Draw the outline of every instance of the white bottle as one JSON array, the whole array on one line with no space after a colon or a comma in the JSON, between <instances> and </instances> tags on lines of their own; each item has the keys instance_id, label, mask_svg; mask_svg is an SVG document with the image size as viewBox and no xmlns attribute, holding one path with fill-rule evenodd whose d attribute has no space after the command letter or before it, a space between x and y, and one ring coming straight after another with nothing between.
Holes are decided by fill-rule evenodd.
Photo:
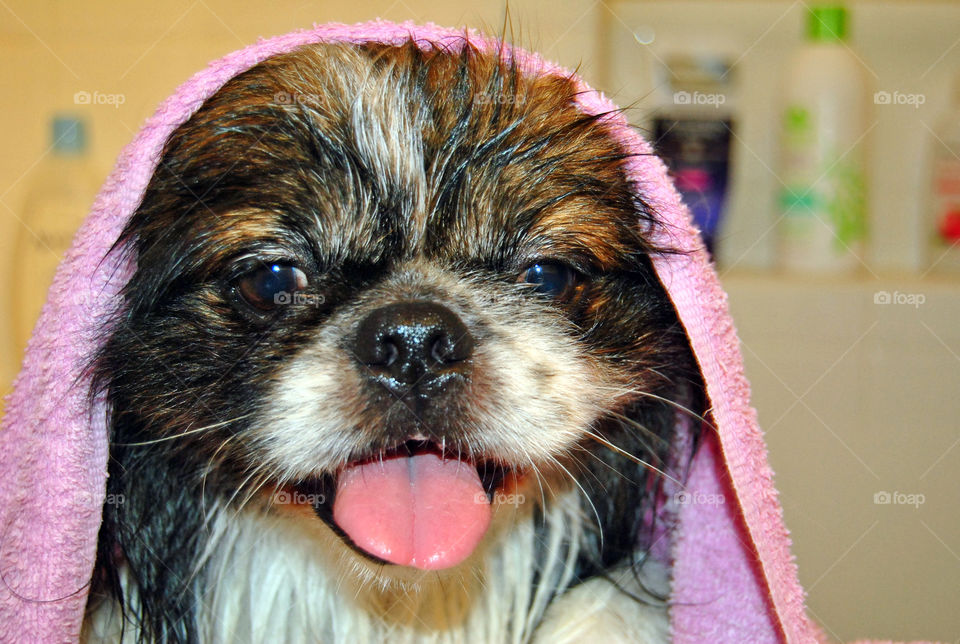
<instances>
[{"instance_id":1,"label":"white bottle","mask_svg":"<svg viewBox=\"0 0 960 644\"><path fill-rule=\"evenodd\" d=\"M76 118L57 116L52 119L52 147L35 169L18 224L18 235L14 248L14 277L12 287L12 317L15 349L21 357L44 302L57 266L68 248L77 229L87 213L97 190L98 182L87 153L87 143L84 122Z\"/></svg>"},{"instance_id":2,"label":"white bottle","mask_svg":"<svg viewBox=\"0 0 960 644\"><path fill-rule=\"evenodd\" d=\"M846 12L841 6L821 6L809 10L806 41L793 58L785 78L785 97L781 136L781 163L777 174L782 184L778 206L778 265L785 270L809 273L851 273L862 267L863 242L866 235L866 194L864 174L865 140L867 129L867 83L861 64L846 43Z\"/></svg>"},{"instance_id":3,"label":"white bottle","mask_svg":"<svg viewBox=\"0 0 960 644\"><path fill-rule=\"evenodd\" d=\"M929 240L926 264L929 272L960 275L960 79L958 79L950 112L939 121L931 138L931 176L929 209Z\"/></svg>"}]
</instances>

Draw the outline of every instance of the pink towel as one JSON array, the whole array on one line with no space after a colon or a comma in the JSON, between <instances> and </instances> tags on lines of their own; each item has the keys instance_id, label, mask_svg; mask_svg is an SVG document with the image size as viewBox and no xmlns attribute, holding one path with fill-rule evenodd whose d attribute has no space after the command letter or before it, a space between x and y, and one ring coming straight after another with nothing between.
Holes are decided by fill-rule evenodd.
<instances>
[{"instance_id":1,"label":"pink towel","mask_svg":"<svg viewBox=\"0 0 960 644\"><path fill-rule=\"evenodd\" d=\"M132 270L108 251L142 196L167 137L228 79L268 57L306 43L332 41L397 43L413 38L427 48L436 44L456 48L467 38L482 49L498 45L475 33L377 21L353 26L327 25L266 40L217 60L180 87L160 108L123 152L56 275L9 402L0 442L0 641L62 642L78 640L106 488L107 436L103 402L90 399L86 363L97 344L97 328L112 308ZM807 642L823 640L818 628L808 619L762 438L753 410L725 295L660 160L645 154L633 157L630 170L651 206L666 219L670 243L692 252L656 258L656 267L686 328L704 376L717 430L705 439L694 463L673 544L672 627L676 642ZM608 115L626 149L648 154L651 149L619 114ZM580 106L585 113L611 112L616 106L578 80ZM533 55L514 49L510 54L530 73L572 74Z\"/></svg>"}]
</instances>

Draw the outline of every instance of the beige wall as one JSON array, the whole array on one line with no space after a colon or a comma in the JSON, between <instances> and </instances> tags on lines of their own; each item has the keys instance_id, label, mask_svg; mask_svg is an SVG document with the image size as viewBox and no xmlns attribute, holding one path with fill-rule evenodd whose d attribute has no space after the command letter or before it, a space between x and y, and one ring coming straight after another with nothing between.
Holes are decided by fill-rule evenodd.
<instances>
[{"instance_id":1,"label":"beige wall","mask_svg":"<svg viewBox=\"0 0 960 644\"><path fill-rule=\"evenodd\" d=\"M741 52L749 116L735 172L737 187L725 254L761 274L725 273L763 426L767 427L772 461L812 612L840 640L861 636L957 638L960 614L953 606L960 595L960 476L960 405L956 391L960 382L960 288L957 281L919 278L918 194L923 152L918 114L888 112L878 126L879 159L874 165L877 276L862 280L786 281L762 273L771 260L765 208L774 187L764 168L774 154L772 88L785 53L796 43L798 2L618 2L509 0L514 30L521 43L582 72L591 81L627 102L643 96L644 65L659 44L717 42ZM208 61L262 37L325 21L353 22L377 17L501 29L505 2L429 2L425 0L239 3L220 0L137 3L10 0L0 4L0 138L0 257L11 258L25 192L48 145L47 122L53 110L73 109L76 91L123 95L122 106L87 106L80 110L90 119L94 161L104 177L118 153L161 99ZM938 50L945 54L926 82L931 99L919 115L930 117L945 104L947 78L960 67L960 46L954 47L960 18L957 4L858 2L854 7L866 16L864 54L885 82L910 84ZM8 304L17 269L10 266L0 286L0 389L6 390L19 362L10 343ZM926 294L924 308L878 307L871 298L879 290ZM925 494L926 502L920 509L873 505L873 493L885 490ZM634 36L653 28L661 39L646 47ZM602 55L620 62L606 66Z\"/></svg>"}]
</instances>

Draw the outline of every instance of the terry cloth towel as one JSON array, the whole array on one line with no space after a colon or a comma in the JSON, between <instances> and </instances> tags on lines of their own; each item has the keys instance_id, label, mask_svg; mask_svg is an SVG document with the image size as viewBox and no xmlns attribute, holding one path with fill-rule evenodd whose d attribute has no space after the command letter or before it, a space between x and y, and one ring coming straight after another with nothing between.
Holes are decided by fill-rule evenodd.
<instances>
[{"instance_id":1,"label":"terry cloth towel","mask_svg":"<svg viewBox=\"0 0 960 644\"><path fill-rule=\"evenodd\" d=\"M122 153L57 273L9 400L0 440L0 641L59 642L78 640L105 496L107 437L104 402L89 399L89 379L83 368L97 345L97 331L132 271L109 249L139 202L169 135L227 80L268 57L308 43L325 41L399 43L412 39L424 47L461 47L465 37L482 49L495 49L499 43L472 32L378 21L356 25L324 25L259 42L216 61L181 86L159 109ZM750 400L736 337L722 289L686 212L668 178L663 164L604 96L577 80L579 106L587 114L605 113L626 150L643 153L631 158L630 169L646 200L668 223L665 242L691 252L655 258L656 268L686 328L704 376L716 430L703 440L685 491L693 499L714 499L713 503L679 503L673 550L672 628L676 642L809 642L823 639L818 628L808 619L762 438ZM528 73L573 76L569 72L519 49L507 50Z\"/></svg>"}]
</instances>

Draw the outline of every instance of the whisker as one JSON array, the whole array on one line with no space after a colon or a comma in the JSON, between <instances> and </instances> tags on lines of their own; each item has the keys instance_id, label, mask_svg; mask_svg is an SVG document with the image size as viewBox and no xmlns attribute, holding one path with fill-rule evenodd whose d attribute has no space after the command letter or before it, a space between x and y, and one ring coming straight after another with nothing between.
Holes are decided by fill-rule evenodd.
<instances>
[{"instance_id":1,"label":"whisker","mask_svg":"<svg viewBox=\"0 0 960 644\"><path fill-rule=\"evenodd\" d=\"M695 419L710 425L710 421L705 416L700 414L678 402L651 392L647 391L638 383L636 386L624 386L600 385L595 388L599 391L613 392L612 400L615 401L621 398L630 397L643 397L653 399L662 402ZM661 375L656 369L648 368L648 370ZM707 409L703 414L707 414L711 411ZM604 409L605 412L610 410Z\"/></svg>"},{"instance_id":2,"label":"whisker","mask_svg":"<svg viewBox=\"0 0 960 644\"><path fill-rule=\"evenodd\" d=\"M649 463L637 457L625 450L617 446L593 431L587 431L586 434L601 444L615 452L624 456L633 462L651 471L655 472L682 487L682 483L664 471Z\"/></svg>"},{"instance_id":3,"label":"whisker","mask_svg":"<svg viewBox=\"0 0 960 644\"><path fill-rule=\"evenodd\" d=\"M218 460L218 454L225 449L230 442L238 438L240 434L235 434L222 441L221 443L207 462L201 478L201 512L204 519L203 527L206 531L209 526L209 516L206 504L207 502L206 487L207 479L210 473L216 470L218 465L227 457L226 451Z\"/></svg>"},{"instance_id":4,"label":"whisker","mask_svg":"<svg viewBox=\"0 0 960 644\"><path fill-rule=\"evenodd\" d=\"M637 439L644 443L643 447L652 454L656 456L654 448L643 440L644 437L649 437L660 443L662 447L670 448L670 441L636 420L614 411L600 409L608 415L615 418L618 422L626 424L640 431L640 434L633 434Z\"/></svg>"},{"instance_id":5,"label":"whisker","mask_svg":"<svg viewBox=\"0 0 960 644\"><path fill-rule=\"evenodd\" d=\"M246 505L271 481L271 477L265 474L259 475L259 479L252 487L247 495L239 504L237 510L238 513L243 510ZM278 483L275 483L274 492L282 486Z\"/></svg>"},{"instance_id":6,"label":"whisker","mask_svg":"<svg viewBox=\"0 0 960 644\"><path fill-rule=\"evenodd\" d=\"M237 487L237 488L226 503L227 507L232 506L239 493L246 487L250 480L259 474L261 470L265 468L267 464L264 461L251 468L247 469L251 471L247 476ZM238 516L241 508L237 508L237 509L233 516Z\"/></svg>"},{"instance_id":7,"label":"whisker","mask_svg":"<svg viewBox=\"0 0 960 644\"><path fill-rule=\"evenodd\" d=\"M589 495L574 475L560 462L554 459L557 465L573 482L582 494L589 504L593 512L596 519L596 524L598 531L600 546L600 550L603 550L604 537L603 530L603 523L598 510Z\"/></svg>"},{"instance_id":8,"label":"whisker","mask_svg":"<svg viewBox=\"0 0 960 644\"><path fill-rule=\"evenodd\" d=\"M542 507L546 505L546 496L543 485L543 479L540 471L536 463L528 455L527 459L530 464L531 471L532 471L538 486L540 493L541 505Z\"/></svg>"},{"instance_id":9,"label":"whisker","mask_svg":"<svg viewBox=\"0 0 960 644\"><path fill-rule=\"evenodd\" d=\"M177 439L186 436L206 431L213 429L242 420L252 415L252 412L234 418L204 426L199 428L187 430L173 435L146 441L130 443L113 443L117 446L124 446L128 447L149 445Z\"/></svg>"},{"instance_id":10,"label":"whisker","mask_svg":"<svg viewBox=\"0 0 960 644\"><path fill-rule=\"evenodd\" d=\"M677 402L650 392L640 391L636 391L635 393L643 397L650 398L665 403L674 408L692 417L693 418L709 425L711 423L708 419L687 407Z\"/></svg>"},{"instance_id":11,"label":"whisker","mask_svg":"<svg viewBox=\"0 0 960 644\"><path fill-rule=\"evenodd\" d=\"M635 481L609 463L600 458L597 454L583 446L579 446L576 448L595 460L600 464L604 466L627 482L635 482ZM606 490L601 479L587 467L582 463L578 463L582 467L584 475L591 475L597 483L602 489Z\"/></svg>"}]
</instances>

